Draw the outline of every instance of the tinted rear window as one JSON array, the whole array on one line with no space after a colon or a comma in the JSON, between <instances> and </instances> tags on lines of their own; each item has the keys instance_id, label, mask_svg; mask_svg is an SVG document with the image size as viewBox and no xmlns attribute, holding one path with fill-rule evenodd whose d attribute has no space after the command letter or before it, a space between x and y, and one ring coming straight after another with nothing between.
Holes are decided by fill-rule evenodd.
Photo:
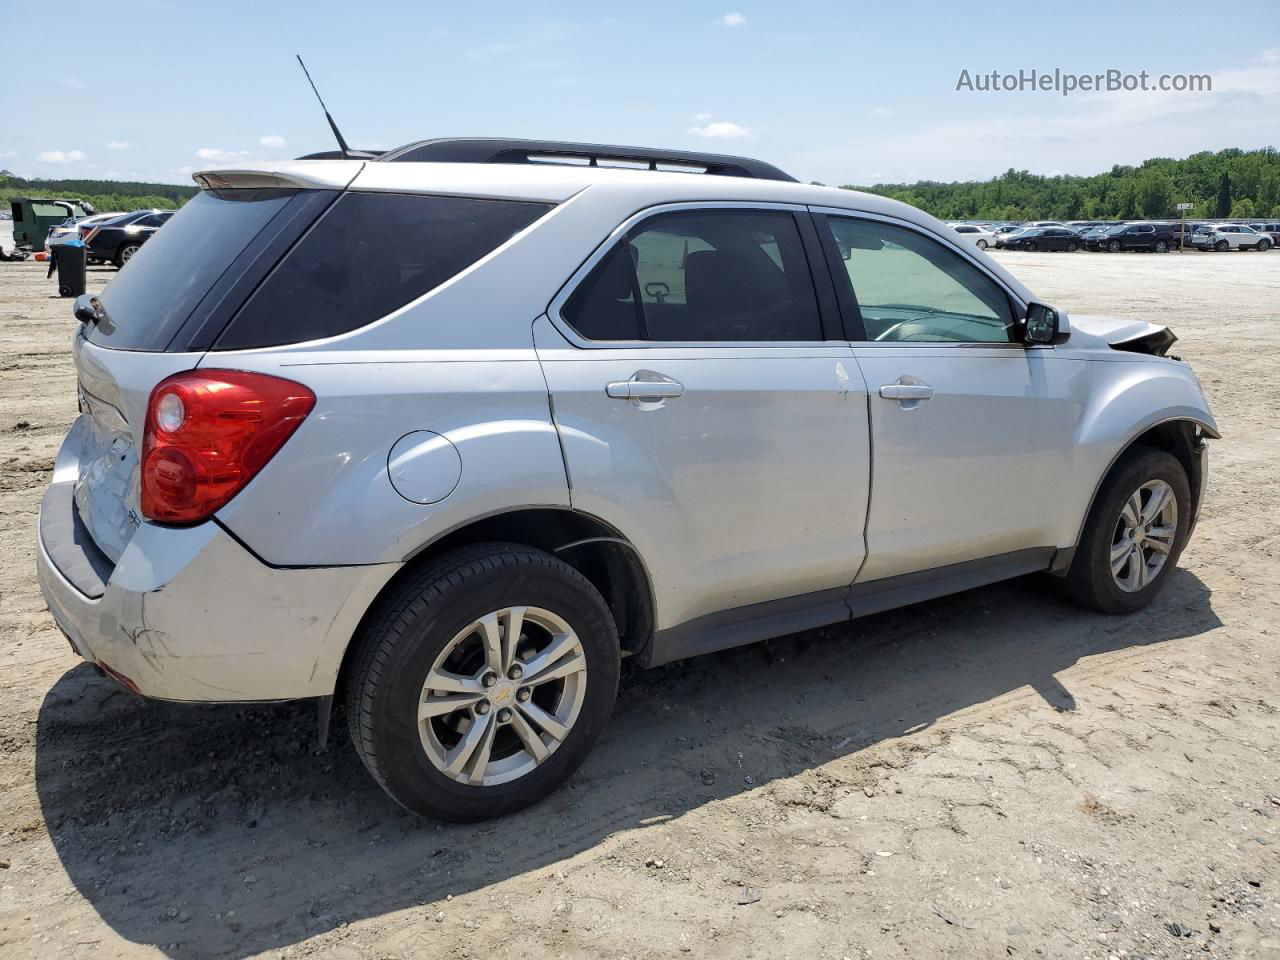
<instances>
[{"instance_id":1,"label":"tinted rear window","mask_svg":"<svg viewBox=\"0 0 1280 960\"><path fill-rule=\"evenodd\" d=\"M279 345L330 337L362 327L422 296L488 254L550 210L549 204L467 198L355 192L342 195L274 270L218 339L215 349L241 349ZM158 233L152 244L174 228L172 224Z\"/></svg>"},{"instance_id":2,"label":"tinted rear window","mask_svg":"<svg viewBox=\"0 0 1280 960\"><path fill-rule=\"evenodd\" d=\"M151 238L105 288L100 298L108 319L88 328L87 339L112 348L139 350L163 350L209 290L236 257L295 194L290 190L234 190L230 191L204 191L196 195Z\"/></svg>"}]
</instances>

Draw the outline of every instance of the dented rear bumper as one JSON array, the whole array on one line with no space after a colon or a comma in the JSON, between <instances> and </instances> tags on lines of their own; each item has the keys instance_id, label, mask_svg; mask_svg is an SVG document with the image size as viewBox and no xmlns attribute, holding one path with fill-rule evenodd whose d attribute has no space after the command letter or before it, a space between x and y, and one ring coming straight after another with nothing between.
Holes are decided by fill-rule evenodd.
<instances>
[{"instance_id":1,"label":"dented rear bumper","mask_svg":"<svg viewBox=\"0 0 1280 960\"><path fill-rule=\"evenodd\" d=\"M142 522L114 566L99 555L75 518L68 482L51 484L41 505L37 567L40 586L51 613L80 655L130 682L145 696L166 700L227 702L293 699L331 695L342 654L368 602L400 565L278 569L264 564L215 522L179 529Z\"/></svg>"}]
</instances>

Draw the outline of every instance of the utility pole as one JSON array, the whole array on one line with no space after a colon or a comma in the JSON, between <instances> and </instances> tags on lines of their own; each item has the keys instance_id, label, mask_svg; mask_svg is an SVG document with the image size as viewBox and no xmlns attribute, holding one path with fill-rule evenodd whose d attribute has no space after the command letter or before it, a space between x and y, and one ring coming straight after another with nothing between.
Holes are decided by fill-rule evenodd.
<instances>
[{"instance_id":1,"label":"utility pole","mask_svg":"<svg viewBox=\"0 0 1280 960\"><path fill-rule=\"evenodd\" d=\"M1186 243L1185 230L1185 223L1186 211L1193 208L1194 204L1186 202L1181 202L1177 204L1177 208L1180 214L1179 253L1184 252Z\"/></svg>"}]
</instances>

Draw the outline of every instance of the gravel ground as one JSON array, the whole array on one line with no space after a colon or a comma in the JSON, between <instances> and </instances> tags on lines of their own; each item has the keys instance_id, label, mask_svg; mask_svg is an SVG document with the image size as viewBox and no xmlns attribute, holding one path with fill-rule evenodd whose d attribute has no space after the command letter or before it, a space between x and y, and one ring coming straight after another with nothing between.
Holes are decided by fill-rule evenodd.
<instances>
[{"instance_id":1,"label":"gravel ground","mask_svg":"<svg viewBox=\"0 0 1280 960\"><path fill-rule=\"evenodd\" d=\"M1179 569L1155 607L1129 618L1104 618L1064 604L1035 577L649 672L625 671L618 710L600 745L569 787L534 809L495 823L464 827L414 820L381 795L337 727L325 752L315 750L313 709L302 705L238 708L144 704L78 662L44 610L33 572L34 515L60 439L75 413L69 304L54 298L42 264L0 264L0 952L0 957L488 957L859 957L1280 958L1280 784L1276 642L1280 531L1280 367L1280 254L1091 255L1008 254L1002 259L1040 295L1070 311L1121 314L1170 322L1208 390L1226 438L1215 445L1206 513ZM113 273L91 270L91 289Z\"/></svg>"}]
</instances>

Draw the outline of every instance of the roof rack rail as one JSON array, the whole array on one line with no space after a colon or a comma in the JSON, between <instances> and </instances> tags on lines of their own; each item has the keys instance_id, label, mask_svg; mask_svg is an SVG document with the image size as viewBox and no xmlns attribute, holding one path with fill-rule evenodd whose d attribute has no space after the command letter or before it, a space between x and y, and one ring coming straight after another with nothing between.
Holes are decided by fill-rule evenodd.
<instances>
[{"instance_id":1,"label":"roof rack rail","mask_svg":"<svg viewBox=\"0 0 1280 960\"><path fill-rule=\"evenodd\" d=\"M749 158L691 151L553 141L495 138L439 138L412 143L387 152L377 158L382 161L526 164L531 163L577 163L592 166L611 165L615 163L644 164L649 170L657 170L660 166L714 175L794 182L794 178L769 163Z\"/></svg>"},{"instance_id":2,"label":"roof rack rail","mask_svg":"<svg viewBox=\"0 0 1280 960\"><path fill-rule=\"evenodd\" d=\"M346 152L345 156L341 150L329 150L316 152L295 158L299 160L359 159L376 160L386 151L379 150L357 150L353 149Z\"/></svg>"}]
</instances>

